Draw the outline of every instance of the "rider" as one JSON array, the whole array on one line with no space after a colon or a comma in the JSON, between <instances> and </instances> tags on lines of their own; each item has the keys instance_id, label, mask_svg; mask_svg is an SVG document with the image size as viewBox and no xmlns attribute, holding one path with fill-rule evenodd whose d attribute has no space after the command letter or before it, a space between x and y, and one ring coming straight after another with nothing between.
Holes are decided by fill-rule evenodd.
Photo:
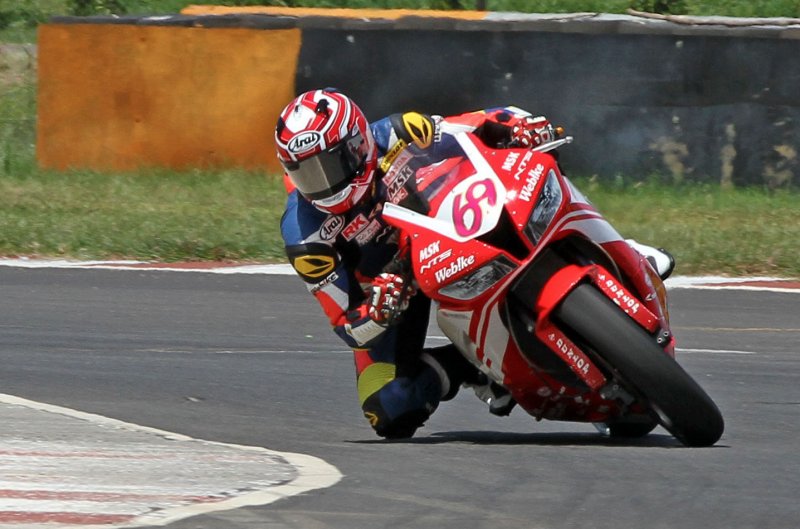
<instances>
[{"instance_id":1,"label":"rider","mask_svg":"<svg viewBox=\"0 0 800 529\"><path fill-rule=\"evenodd\" d=\"M336 332L354 351L358 395L364 415L380 437L393 438L411 437L442 401L453 398L462 384L473 386L481 398L489 403L491 413L507 415L515 404L506 390L490 381L451 345L433 348L424 347L431 302L398 270L398 233L380 217L384 202L398 202L405 197L403 185L413 172L390 170L394 163L413 158L425 165L446 159L456 143L453 134L460 131L472 132L491 147L533 147L555 139L556 133L548 120L511 106L443 118L412 112L394 114L370 124L354 102L334 88L304 92L288 104L279 117L275 133L278 156L285 170L285 181L289 195L281 226L288 259L320 304ZM639 244L639 251L665 261L661 273L667 276L674 264L668 254Z\"/></svg>"}]
</instances>

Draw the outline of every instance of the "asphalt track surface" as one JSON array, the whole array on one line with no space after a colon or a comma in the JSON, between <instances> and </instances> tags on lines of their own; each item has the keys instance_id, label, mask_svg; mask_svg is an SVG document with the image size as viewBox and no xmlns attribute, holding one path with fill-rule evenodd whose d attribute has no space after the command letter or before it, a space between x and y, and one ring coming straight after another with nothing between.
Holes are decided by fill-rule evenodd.
<instances>
[{"instance_id":1,"label":"asphalt track surface","mask_svg":"<svg viewBox=\"0 0 800 529\"><path fill-rule=\"evenodd\" d=\"M464 390L453 402L444 403L413 440L391 443L377 439L359 413L351 356L328 329L318 307L296 278L289 276L127 271L0 268L0 393L98 415L203 440L306 454L325 460L344 475L336 484L260 506L237 508L190 517L165 525L177 529L241 529L513 528L525 529L604 528L624 529L657 528L796 528L800 519L800 443L800 295L789 292L676 289L671 291L672 322L678 339L678 360L716 400L726 420L726 432L716 447L685 449L660 428L643 440L617 441L602 437L589 425L535 421L517 409L509 418L492 417L475 397Z\"/></svg>"}]
</instances>

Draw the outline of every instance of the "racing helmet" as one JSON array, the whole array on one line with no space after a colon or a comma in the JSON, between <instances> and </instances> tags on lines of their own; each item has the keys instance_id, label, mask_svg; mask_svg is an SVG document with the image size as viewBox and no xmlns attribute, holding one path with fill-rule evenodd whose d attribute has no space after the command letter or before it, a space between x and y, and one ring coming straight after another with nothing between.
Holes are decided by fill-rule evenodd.
<instances>
[{"instance_id":1,"label":"racing helmet","mask_svg":"<svg viewBox=\"0 0 800 529\"><path fill-rule=\"evenodd\" d=\"M377 164L377 148L365 115L350 98L332 89L306 91L289 103L281 113L275 131L275 137L278 157L288 177L296 189L319 210L333 214L342 214L357 204L366 196L372 184Z\"/></svg>"}]
</instances>

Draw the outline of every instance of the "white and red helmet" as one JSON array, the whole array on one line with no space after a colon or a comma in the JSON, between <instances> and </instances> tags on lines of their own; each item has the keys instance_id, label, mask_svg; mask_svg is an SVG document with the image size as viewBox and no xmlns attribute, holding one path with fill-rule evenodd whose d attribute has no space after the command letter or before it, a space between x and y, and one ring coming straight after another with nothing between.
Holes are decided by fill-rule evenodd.
<instances>
[{"instance_id":1,"label":"white and red helmet","mask_svg":"<svg viewBox=\"0 0 800 529\"><path fill-rule=\"evenodd\" d=\"M275 135L278 157L294 187L318 209L335 214L342 214L359 203L369 190L376 170L377 160L377 148L366 118L363 113L351 99L332 89L305 92L286 105L278 120Z\"/></svg>"}]
</instances>

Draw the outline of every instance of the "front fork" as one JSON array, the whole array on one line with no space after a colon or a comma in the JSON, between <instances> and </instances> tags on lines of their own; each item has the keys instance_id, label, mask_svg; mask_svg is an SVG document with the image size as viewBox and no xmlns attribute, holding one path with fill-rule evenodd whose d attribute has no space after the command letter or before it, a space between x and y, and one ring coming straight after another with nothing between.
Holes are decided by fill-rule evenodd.
<instances>
[{"instance_id":1,"label":"front fork","mask_svg":"<svg viewBox=\"0 0 800 529\"><path fill-rule=\"evenodd\" d=\"M598 391L609 382L601 369L575 344L552 322L550 315L563 299L580 283L590 282L642 328L655 335L669 355L673 337L662 327L665 323L645 306L645 304L625 288L620 281L603 267L595 264L585 266L568 264L559 270L546 281L537 299L535 307L537 318L534 331L538 339L548 346L585 384L593 390Z\"/></svg>"}]
</instances>

